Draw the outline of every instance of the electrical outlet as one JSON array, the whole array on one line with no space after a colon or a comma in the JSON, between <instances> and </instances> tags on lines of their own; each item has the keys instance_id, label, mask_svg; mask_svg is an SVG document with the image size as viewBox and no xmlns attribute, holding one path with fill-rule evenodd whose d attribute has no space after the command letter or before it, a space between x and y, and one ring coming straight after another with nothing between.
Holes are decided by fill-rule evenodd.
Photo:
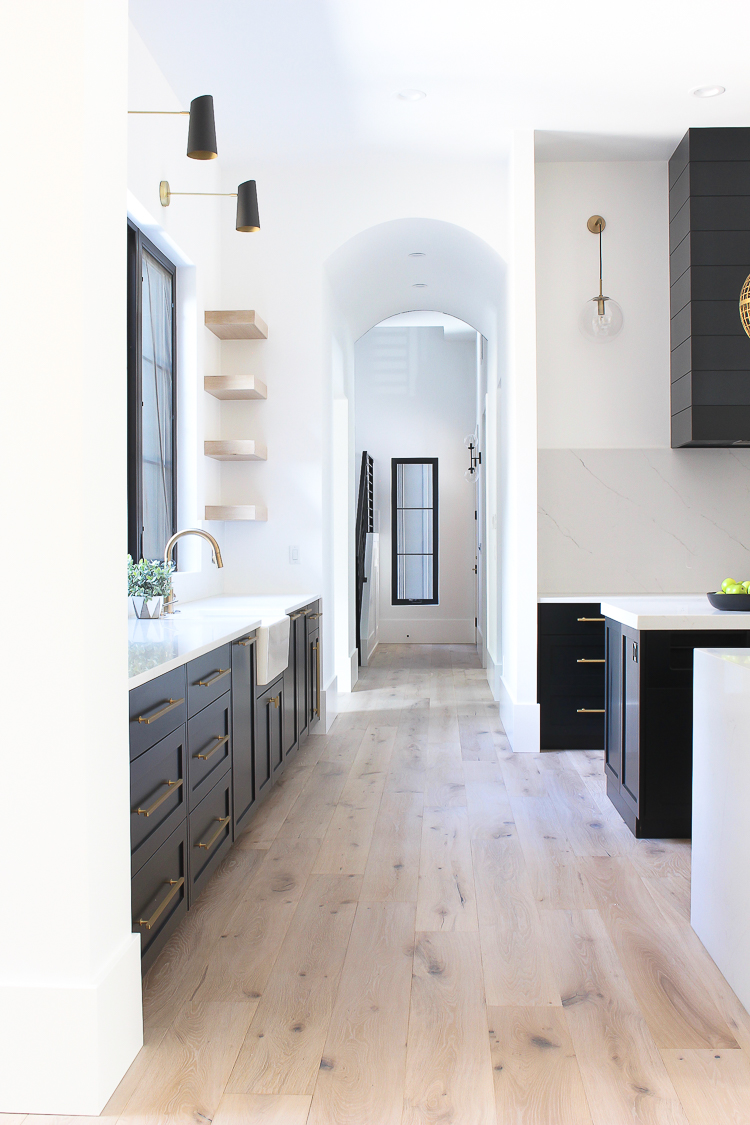
<instances>
[{"instance_id":1,"label":"electrical outlet","mask_svg":"<svg viewBox=\"0 0 750 1125\"><path fill-rule=\"evenodd\" d=\"M290 564L298 564L300 561L300 552L298 546L289 546L289 560Z\"/></svg>"}]
</instances>

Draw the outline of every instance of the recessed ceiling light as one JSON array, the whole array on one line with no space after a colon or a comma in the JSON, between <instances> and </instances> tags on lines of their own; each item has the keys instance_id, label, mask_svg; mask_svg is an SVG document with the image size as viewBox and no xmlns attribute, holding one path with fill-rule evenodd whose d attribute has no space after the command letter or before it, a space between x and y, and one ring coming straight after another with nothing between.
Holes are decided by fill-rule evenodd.
<instances>
[{"instance_id":1,"label":"recessed ceiling light","mask_svg":"<svg viewBox=\"0 0 750 1125\"><path fill-rule=\"evenodd\" d=\"M400 92L398 92L396 96L401 100L412 102L415 102L423 99L427 96L426 92L418 89L411 88Z\"/></svg>"},{"instance_id":2,"label":"recessed ceiling light","mask_svg":"<svg viewBox=\"0 0 750 1125\"><path fill-rule=\"evenodd\" d=\"M427 283L421 282L415 282L417 283L413 283L412 287L422 288L427 287Z\"/></svg>"},{"instance_id":3,"label":"recessed ceiling light","mask_svg":"<svg viewBox=\"0 0 750 1125\"><path fill-rule=\"evenodd\" d=\"M705 86L693 90L693 95L700 98L708 98L717 96L723 94L725 91L725 87L718 85L713 85L711 86Z\"/></svg>"},{"instance_id":4,"label":"recessed ceiling light","mask_svg":"<svg viewBox=\"0 0 750 1125\"><path fill-rule=\"evenodd\" d=\"M414 251L416 252L411 252L407 255L412 258L416 258L425 256L425 252L424 252Z\"/></svg>"}]
</instances>

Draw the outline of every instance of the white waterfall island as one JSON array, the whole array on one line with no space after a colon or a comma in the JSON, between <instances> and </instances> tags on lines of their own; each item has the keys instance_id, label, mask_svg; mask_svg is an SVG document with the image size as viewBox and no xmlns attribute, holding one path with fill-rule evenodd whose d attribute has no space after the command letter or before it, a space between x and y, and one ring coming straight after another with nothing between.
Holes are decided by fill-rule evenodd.
<instances>
[{"instance_id":1,"label":"white waterfall island","mask_svg":"<svg viewBox=\"0 0 750 1125\"><path fill-rule=\"evenodd\" d=\"M745 1007L750 1007L750 832L748 828L748 809L750 794L750 650L739 648L694 650L692 872L691 925Z\"/></svg>"}]
</instances>

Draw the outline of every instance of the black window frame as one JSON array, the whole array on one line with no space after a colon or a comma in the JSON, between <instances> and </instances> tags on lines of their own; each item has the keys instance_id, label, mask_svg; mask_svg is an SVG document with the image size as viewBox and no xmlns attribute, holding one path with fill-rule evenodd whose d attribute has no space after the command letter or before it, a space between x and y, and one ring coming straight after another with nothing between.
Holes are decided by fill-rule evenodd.
<instances>
[{"instance_id":1,"label":"black window frame","mask_svg":"<svg viewBox=\"0 0 750 1125\"><path fill-rule=\"evenodd\" d=\"M439 605L438 532L438 458L424 457L391 458L391 605ZM397 466L406 464L432 465L433 519L433 599L402 599L397 597L397 560L398 552L397 515L398 511L397 500Z\"/></svg>"},{"instance_id":2,"label":"black window frame","mask_svg":"<svg viewBox=\"0 0 750 1125\"><path fill-rule=\"evenodd\" d=\"M177 529L177 466L178 462L177 427L177 336L176 332L177 268L142 232L129 218L127 224L127 406L128 508L128 552L137 562L142 556L143 528L142 482L142 306L141 262L144 249L172 275L172 535Z\"/></svg>"}]
</instances>

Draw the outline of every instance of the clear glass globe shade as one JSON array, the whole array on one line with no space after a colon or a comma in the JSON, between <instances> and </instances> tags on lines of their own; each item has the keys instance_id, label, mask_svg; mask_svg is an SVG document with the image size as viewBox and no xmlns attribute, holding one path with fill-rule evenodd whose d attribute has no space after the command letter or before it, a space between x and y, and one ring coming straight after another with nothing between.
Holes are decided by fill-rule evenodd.
<instances>
[{"instance_id":1,"label":"clear glass globe shade","mask_svg":"<svg viewBox=\"0 0 750 1125\"><path fill-rule=\"evenodd\" d=\"M474 434L469 434L464 439L464 445L467 449L471 446L476 446L476 439Z\"/></svg>"},{"instance_id":2,"label":"clear glass globe shade","mask_svg":"<svg viewBox=\"0 0 750 1125\"><path fill-rule=\"evenodd\" d=\"M599 316L598 297L587 302L582 311L579 320L579 329L584 336L597 342L607 342L619 334L623 326L623 311L617 302L609 298L604 300L604 315Z\"/></svg>"},{"instance_id":3,"label":"clear glass globe shade","mask_svg":"<svg viewBox=\"0 0 750 1125\"><path fill-rule=\"evenodd\" d=\"M472 483L474 482L477 474L476 470L467 469L464 474L464 478L467 482Z\"/></svg>"}]
</instances>

